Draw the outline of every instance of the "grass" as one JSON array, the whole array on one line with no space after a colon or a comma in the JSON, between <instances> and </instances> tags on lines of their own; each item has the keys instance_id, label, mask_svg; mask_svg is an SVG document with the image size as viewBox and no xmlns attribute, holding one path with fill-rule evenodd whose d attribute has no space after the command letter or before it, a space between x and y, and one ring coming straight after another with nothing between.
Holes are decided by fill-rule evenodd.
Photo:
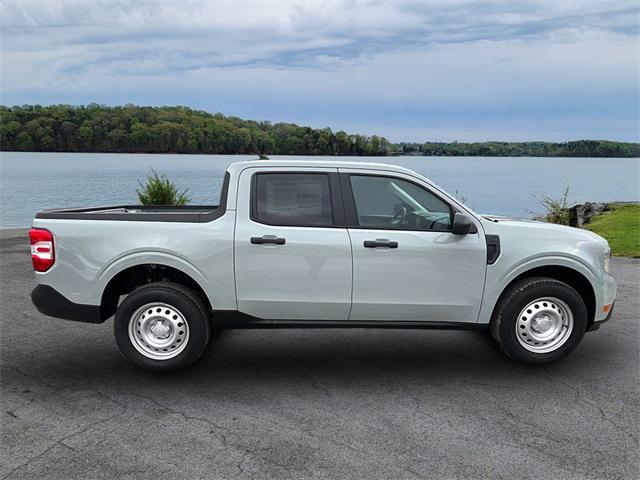
<instances>
[{"instance_id":1,"label":"grass","mask_svg":"<svg viewBox=\"0 0 640 480\"><path fill-rule=\"evenodd\" d=\"M640 258L640 204L610 204L610 211L605 212L592 218L590 223L584 227L603 237L609 242L613 255Z\"/></svg>"}]
</instances>

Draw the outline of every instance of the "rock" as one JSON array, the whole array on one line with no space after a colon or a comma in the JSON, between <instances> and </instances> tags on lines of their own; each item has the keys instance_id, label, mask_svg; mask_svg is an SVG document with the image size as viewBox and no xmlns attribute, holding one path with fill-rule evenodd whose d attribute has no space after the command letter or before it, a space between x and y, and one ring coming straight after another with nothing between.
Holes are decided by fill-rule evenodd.
<instances>
[{"instance_id":1,"label":"rock","mask_svg":"<svg viewBox=\"0 0 640 480\"><path fill-rule=\"evenodd\" d=\"M569 226L581 228L590 221L593 216L608 210L608 204L600 202L584 202L586 203L576 205L569 208Z\"/></svg>"}]
</instances>

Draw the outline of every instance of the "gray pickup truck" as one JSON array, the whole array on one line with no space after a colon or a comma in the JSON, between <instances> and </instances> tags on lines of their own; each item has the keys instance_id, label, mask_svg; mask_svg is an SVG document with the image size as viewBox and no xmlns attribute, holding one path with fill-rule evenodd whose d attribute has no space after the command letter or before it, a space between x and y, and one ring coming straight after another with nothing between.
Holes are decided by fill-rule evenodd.
<instances>
[{"instance_id":1,"label":"gray pickup truck","mask_svg":"<svg viewBox=\"0 0 640 480\"><path fill-rule=\"evenodd\" d=\"M163 371L188 366L201 356L214 332L230 328L307 327L350 327L470 329L488 329L502 350L513 359L530 362L546 362L558 359L576 347L586 331L595 330L610 317L616 294L615 280L608 274L610 250L605 239L587 231L534 221L478 215L424 177L398 166L353 162L273 161L238 162L226 171L219 206L157 207L127 206L50 210L38 213L30 230L31 252L38 284L32 294L33 302L44 315L100 324L115 314L115 338L123 354L137 365Z\"/></svg>"}]
</instances>

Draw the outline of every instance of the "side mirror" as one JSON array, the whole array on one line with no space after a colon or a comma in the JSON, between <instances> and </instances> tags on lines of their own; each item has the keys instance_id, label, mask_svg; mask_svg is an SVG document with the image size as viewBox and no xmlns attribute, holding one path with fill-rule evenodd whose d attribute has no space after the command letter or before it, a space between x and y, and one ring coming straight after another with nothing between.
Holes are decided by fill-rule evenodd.
<instances>
[{"instance_id":1,"label":"side mirror","mask_svg":"<svg viewBox=\"0 0 640 480\"><path fill-rule=\"evenodd\" d=\"M477 229L472 219L467 214L456 212L453 219L452 233L458 235L465 235L471 233L477 233Z\"/></svg>"}]
</instances>

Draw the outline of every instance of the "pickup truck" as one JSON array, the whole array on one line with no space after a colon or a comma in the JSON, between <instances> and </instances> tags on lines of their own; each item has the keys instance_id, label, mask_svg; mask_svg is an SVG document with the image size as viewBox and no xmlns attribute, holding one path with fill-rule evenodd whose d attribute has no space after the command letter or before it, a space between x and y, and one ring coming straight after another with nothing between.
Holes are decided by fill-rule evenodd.
<instances>
[{"instance_id":1,"label":"pickup truck","mask_svg":"<svg viewBox=\"0 0 640 480\"><path fill-rule=\"evenodd\" d=\"M31 297L39 311L49 316L100 324L114 315L115 338L122 353L135 364L149 369L168 370L189 366L202 355L212 335L229 328L338 327L433 329L487 329L503 351L514 360L538 363L559 359L575 348L587 331L598 329L611 315L617 288L609 272L610 248L604 239L588 231L536 221L478 215L429 180L409 170L395 166L369 163L267 160L239 162L227 167L219 205L184 207L117 206L43 211L37 214L30 231L31 253L38 284Z\"/></svg>"}]
</instances>

